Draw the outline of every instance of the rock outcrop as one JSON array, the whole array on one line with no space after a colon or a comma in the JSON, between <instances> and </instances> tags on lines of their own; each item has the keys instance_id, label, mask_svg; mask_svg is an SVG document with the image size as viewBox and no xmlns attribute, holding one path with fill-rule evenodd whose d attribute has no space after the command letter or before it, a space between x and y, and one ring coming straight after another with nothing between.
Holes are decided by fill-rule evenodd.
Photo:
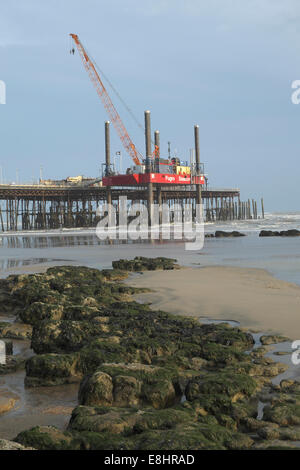
<instances>
[{"instance_id":1,"label":"rock outcrop","mask_svg":"<svg viewBox=\"0 0 300 470\"><path fill-rule=\"evenodd\" d=\"M297 437L297 429L291 427L300 424L300 392L295 383L282 383L281 387L273 388L271 378L286 368L265 357L266 348L261 347L251 351L255 342L251 334L227 324L201 324L193 319L169 314L133 301L132 294L142 291L121 283L128 273L124 269L135 271L175 268L175 260L137 258L132 261L122 260L114 264L114 269L100 271L83 267L65 266L48 269L44 274L11 276L5 281L11 310L32 332L31 342L35 355L26 360L26 387L53 386L72 383L79 383L78 406L73 410L67 431L62 431L51 426L40 426L21 432L14 440L23 446L43 450L96 449L113 450L131 449L144 450L158 449L163 450L232 449L269 448L284 440ZM262 423L257 420L257 407L261 394L267 391L268 396ZM278 338L265 338L265 345Z\"/></svg>"},{"instance_id":2,"label":"rock outcrop","mask_svg":"<svg viewBox=\"0 0 300 470\"><path fill-rule=\"evenodd\" d=\"M262 230L260 232L259 236L262 237L270 237L274 236L289 237L293 237L300 236L300 231L296 229L289 229L291 230L280 231Z\"/></svg>"},{"instance_id":3,"label":"rock outcrop","mask_svg":"<svg viewBox=\"0 0 300 470\"><path fill-rule=\"evenodd\" d=\"M233 238L246 236L246 235L240 232L236 231L227 232L225 231L216 231L215 234L215 238Z\"/></svg>"},{"instance_id":4,"label":"rock outcrop","mask_svg":"<svg viewBox=\"0 0 300 470\"><path fill-rule=\"evenodd\" d=\"M140 256L134 258L134 260L126 260L122 259L117 261L113 261L112 265L114 269L129 271L135 271L137 272L142 271L165 270L172 270L178 268L178 264L175 264L177 260L163 257L152 258L148 258Z\"/></svg>"},{"instance_id":5,"label":"rock outcrop","mask_svg":"<svg viewBox=\"0 0 300 470\"><path fill-rule=\"evenodd\" d=\"M221 231L219 230L214 233L205 234L205 238L234 238L246 236L246 234L236 231L232 231L226 232L228 231Z\"/></svg>"}]
</instances>

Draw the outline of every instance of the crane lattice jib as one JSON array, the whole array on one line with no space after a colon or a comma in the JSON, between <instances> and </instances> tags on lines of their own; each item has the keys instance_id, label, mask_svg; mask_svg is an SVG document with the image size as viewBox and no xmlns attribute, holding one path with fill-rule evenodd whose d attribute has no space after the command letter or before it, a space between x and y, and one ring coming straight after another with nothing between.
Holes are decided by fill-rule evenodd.
<instances>
[{"instance_id":1,"label":"crane lattice jib","mask_svg":"<svg viewBox=\"0 0 300 470\"><path fill-rule=\"evenodd\" d=\"M92 82L95 87L98 94L101 99L104 106L108 114L110 119L114 126L117 132L124 147L127 151L133 160L136 165L141 165L139 154L128 133L121 119L110 98L98 73L97 72L93 63L90 59L79 39L77 35L73 34L70 34L75 43L85 68L87 71Z\"/></svg>"}]
</instances>

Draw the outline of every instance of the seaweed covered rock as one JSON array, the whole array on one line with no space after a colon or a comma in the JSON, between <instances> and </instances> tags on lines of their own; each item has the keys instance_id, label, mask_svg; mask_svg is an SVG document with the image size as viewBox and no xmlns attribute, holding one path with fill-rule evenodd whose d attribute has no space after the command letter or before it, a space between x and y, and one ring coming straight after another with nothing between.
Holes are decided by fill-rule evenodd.
<instances>
[{"instance_id":1,"label":"seaweed covered rock","mask_svg":"<svg viewBox=\"0 0 300 470\"><path fill-rule=\"evenodd\" d=\"M51 304L53 303L48 304L44 302L34 302L27 307L27 308L20 312L20 317L23 322L32 325L37 325L43 320L60 320L63 318L64 306L61 304Z\"/></svg>"},{"instance_id":2,"label":"seaweed covered rock","mask_svg":"<svg viewBox=\"0 0 300 470\"><path fill-rule=\"evenodd\" d=\"M251 334L245 332L238 328L233 328L225 322L224 323L214 324L205 324L201 325L201 335L206 338L207 342L233 347L237 350L244 351L252 348L254 344L254 340Z\"/></svg>"},{"instance_id":3,"label":"seaweed covered rock","mask_svg":"<svg viewBox=\"0 0 300 470\"><path fill-rule=\"evenodd\" d=\"M117 269L127 271L133 271L137 272L142 271L167 270L173 270L179 266L175 264L178 260L169 258L162 257L152 258L148 258L140 256L136 256L133 260L129 260L123 259L117 261L113 261L112 265L114 269Z\"/></svg>"},{"instance_id":4,"label":"seaweed covered rock","mask_svg":"<svg viewBox=\"0 0 300 470\"><path fill-rule=\"evenodd\" d=\"M44 321L34 327L32 335L32 347L35 352L41 354L51 352L55 353L74 352L89 344L91 340L105 332L109 331L109 328L98 322L86 321L74 321L70 320L56 321Z\"/></svg>"},{"instance_id":5,"label":"seaweed covered rock","mask_svg":"<svg viewBox=\"0 0 300 470\"><path fill-rule=\"evenodd\" d=\"M145 365L138 363L130 364L103 364L99 370L90 376L86 377L81 384L79 392L79 403L83 405L100 405L125 407L138 405L143 406L148 405L152 406L156 409L164 408L173 405L176 400L176 392L172 379L178 376L177 370L171 370L155 366ZM180 388L178 387L178 392L180 395Z\"/></svg>"},{"instance_id":6,"label":"seaweed covered rock","mask_svg":"<svg viewBox=\"0 0 300 470\"><path fill-rule=\"evenodd\" d=\"M267 345L280 343L282 342L289 341L289 338L279 335L262 335L260 338L260 340L263 345Z\"/></svg>"},{"instance_id":7,"label":"seaweed covered rock","mask_svg":"<svg viewBox=\"0 0 300 470\"><path fill-rule=\"evenodd\" d=\"M76 449L76 446L73 441L73 437L72 434L67 432L68 431L63 432L53 426L37 426L29 430L21 432L15 439L16 443L18 443L26 447L33 447L38 450L67 450ZM79 446L77 448L79 451Z\"/></svg>"},{"instance_id":8,"label":"seaweed covered rock","mask_svg":"<svg viewBox=\"0 0 300 470\"><path fill-rule=\"evenodd\" d=\"M78 369L78 355L74 354L55 354L43 354L34 356L26 361L26 370L25 385L29 387L59 385L69 383L77 383L82 379L82 375Z\"/></svg>"},{"instance_id":9,"label":"seaweed covered rock","mask_svg":"<svg viewBox=\"0 0 300 470\"><path fill-rule=\"evenodd\" d=\"M260 428L257 432L260 437L265 440L274 440L279 438L280 434L279 430L275 427L270 425L266 425L266 426Z\"/></svg>"},{"instance_id":10,"label":"seaweed covered rock","mask_svg":"<svg viewBox=\"0 0 300 470\"><path fill-rule=\"evenodd\" d=\"M300 231L296 229L289 229L291 230L280 231L262 230L260 232L259 236L262 237L280 236L283 237L291 237L300 236Z\"/></svg>"},{"instance_id":11,"label":"seaweed covered rock","mask_svg":"<svg viewBox=\"0 0 300 470\"><path fill-rule=\"evenodd\" d=\"M41 450L77 449L104 450L114 449L119 450L129 449L140 450L181 450L217 449L221 450L230 449L249 449L253 444L253 440L248 436L220 425L211 415L199 420L199 416L195 410L186 408L181 405L167 410L153 410L146 408L138 409L133 407L129 408L79 406L73 410L72 416L67 431L62 432L55 428L42 426L20 433L15 440L21 444L34 447Z\"/></svg>"},{"instance_id":12,"label":"seaweed covered rock","mask_svg":"<svg viewBox=\"0 0 300 470\"><path fill-rule=\"evenodd\" d=\"M188 382L185 392L187 400L192 401L196 400L198 405L202 406L207 412L220 414L219 413L231 414L232 409L231 405L236 402L245 398L250 398L254 393L257 387L256 381L248 375L244 373L236 373L230 367L227 371L226 368L224 370L209 374L204 374L195 377Z\"/></svg>"},{"instance_id":13,"label":"seaweed covered rock","mask_svg":"<svg viewBox=\"0 0 300 470\"><path fill-rule=\"evenodd\" d=\"M227 232L225 231L216 231L215 234L215 238L233 238L246 236L246 235L240 232L236 231Z\"/></svg>"},{"instance_id":14,"label":"seaweed covered rock","mask_svg":"<svg viewBox=\"0 0 300 470\"><path fill-rule=\"evenodd\" d=\"M296 394L300 393L300 382L290 379L285 379L280 381L280 389L285 393L296 393Z\"/></svg>"},{"instance_id":15,"label":"seaweed covered rock","mask_svg":"<svg viewBox=\"0 0 300 470\"><path fill-rule=\"evenodd\" d=\"M300 425L300 401L296 402L292 401L288 398L286 400L282 400L277 401L273 404L266 406L264 409L263 419L266 421L270 421L278 424L281 426Z\"/></svg>"},{"instance_id":16,"label":"seaweed covered rock","mask_svg":"<svg viewBox=\"0 0 300 470\"><path fill-rule=\"evenodd\" d=\"M72 424L67 431L62 432L52 427L37 427L19 434L15 440L19 443L27 446L31 445L40 450L77 450L81 449L96 450L179 450L203 450L250 449L254 441L248 436L242 433L230 430L217 424L189 422L186 416L180 413L160 416L158 411L152 417L150 412L146 411L138 415L136 411L130 411L121 415L118 410L105 410L101 409L81 410L75 409Z\"/></svg>"},{"instance_id":17,"label":"seaweed covered rock","mask_svg":"<svg viewBox=\"0 0 300 470\"><path fill-rule=\"evenodd\" d=\"M284 428L288 426L296 426L296 428L291 430L294 432L289 434L295 434L295 432L299 431L300 419L300 383L293 380L282 380L279 386L274 386L272 391L266 398L267 403L263 411L263 419L270 423L274 423ZM283 436L288 434L284 430L280 429L280 439L288 439L288 437Z\"/></svg>"},{"instance_id":18,"label":"seaweed covered rock","mask_svg":"<svg viewBox=\"0 0 300 470\"><path fill-rule=\"evenodd\" d=\"M254 447L253 440L248 434L255 434L255 441L282 439L288 434L274 432L279 406L287 406L292 417L282 422L295 422L297 401L297 385L284 384L275 392L280 396L266 407L264 425L248 424L257 417L258 393L270 383L270 378L283 369L263 355L265 350L249 354L254 344L252 335L225 323L205 325L194 319L170 314L133 301L132 295L139 290L121 283L129 271L137 271L176 268L175 260L161 258L153 259L138 257L130 261L124 260L114 263L114 269L100 271L83 267L65 266L48 269L46 273L37 275L10 276L6 283L13 307L32 335L31 343L36 355L27 359L25 384L29 387L50 386L80 382L78 399L79 405L73 411L67 432L48 426L37 427L19 434L16 439L20 444L38 449L158 449L163 450L180 449L242 449ZM12 333L5 324L2 330L9 337Z\"/></svg>"},{"instance_id":19,"label":"seaweed covered rock","mask_svg":"<svg viewBox=\"0 0 300 470\"><path fill-rule=\"evenodd\" d=\"M103 274L100 270L85 267L75 266L50 267L45 274L36 274L17 276L9 276L7 280L7 287L10 292L10 296L15 306L22 321L33 325L44 319L55 320L63 319L65 310L72 309L72 306L88 306L87 299L96 299L94 306L101 305L101 299L105 305L111 301L117 300L120 298L118 290L119 285L112 284L113 270L109 273L107 269ZM127 277L124 272L122 278Z\"/></svg>"},{"instance_id":20,"label":"seaweed covered rock","mask_svg":"<svg viewBox=\"0 0 300 470\"><path fill-rule=\"evenodd\" d=\"M27 340L31 338L32 332L32 326L17 322L16 323L4 322L0 322L0 338L5 339L5 338L10 339L20 339Z\"/></svg>"},{"instance_id":21,"label":"seaweed covered rock","mask_svg":"<svg viewBox=\"0 0 300 470\"><path fill-rule=\"evenodd\" d=\"M30 447L26 447L22 445L15 442L4 439L0 439L0 451L8 451L10 450L15 451L34 450L35 450L34 448Z\"/></svg>"},{"instance_id":22,"label":"seaweed covered rock","mask_svg":"<svg viewBox=\"0 0 300 470\"><path fill-rule=\"evenodd\" d=\"M111 376L101 371L97 371L91 376L86 376L81 384L79 391L78 399L80 404L89 405L108 406L112 405L113 401L113 384Z\"/></svg>"}]
</instances>

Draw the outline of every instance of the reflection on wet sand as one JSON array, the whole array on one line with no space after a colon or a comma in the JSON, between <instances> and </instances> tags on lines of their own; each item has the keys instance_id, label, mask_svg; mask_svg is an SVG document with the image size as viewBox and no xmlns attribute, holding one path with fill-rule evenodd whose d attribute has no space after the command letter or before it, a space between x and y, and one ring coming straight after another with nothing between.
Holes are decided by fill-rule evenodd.
<instances>
[{"instance_id":1,"label":"reflection on wet sand","mask_svg":"<svg viewBox=\"0 0 300 470\"><path fill-rule=\"evenodd\" d=\"M64 247L81 246L94 245L105 244L105 241L101 241L94 235L44 235L40 236L34 235L27 235L25 236L16 235L12 236L4 236L0 237L0 246L8 248L49 248Z\"/></svg>"},{"instance_id":2,"label":"reflection on wet sand","mask_svg":"<svg viewBox=\"0 0 300 470\"><path fill-rule=\"evenodd\" d=\"M0 396L9 397L13 399L14 403L13 408L5 413L0 415L0 438L11 439L15 437L21 431L41 424L57 426L58 428L63 429L67 426L72 410L77 404L77 400L78 384L52 387L47 387L25 388L24 384L25 370L15 372L0 376ZM13 340L13 355L20 355L23 359L27 359L34 354L30 346L30 341L22 340Z\"/></svg>"},{"instance_id":3,"label":"reflection on wet sand","mask_svg":"<svg viewBox=\"0 0 300 470\"><path fill-rule=\"evenodd\" d=\"M66 427L69 421L71 412L77 404L77 399L78 385L67 385L52 387L25 388L24 383L25 371L20 371L15 373L6 375L0 377L0 388L8 391L10 395L15 397L16 401L14 409L0 416L0 438L13 439L20 431L39 425L52 425L62 429Z\"/></svg>"},{"instance_id":4,"label":"reflection on wet sand","mask_svg":"<svg viewBox=\"0 0 300 470\"><path fill-rule=\"evenodd\" d=\"M0 247L9 248L52 248L65 247L86 246L109 245L145 244L165 244L169 242L169 240L150 239L152 240L144 239L131 240L129 239L119 240L121 239L100 240L94 233L86 235L82 234L74 235L66 235L62 234L56 235L49 234L41 235L10 235L0 236ZM171 235L170 240L175 241Z\"/></svg>"},{"instance_id":5,"label":"reflection on wet sand","mask_svg":"<svg viewBox=\"0 0 300 470\"><path fill-rule=\"evenodd\" d=\"M16 258L7 258L9 259L0 260L0 271L3 270L10 270L14 268L18 268L27 266L31 266L36 264L49 263L55 262L68 261L68 260L57 259L45 258L32 258L28 259Z\"/></svg>"}]
</instances>

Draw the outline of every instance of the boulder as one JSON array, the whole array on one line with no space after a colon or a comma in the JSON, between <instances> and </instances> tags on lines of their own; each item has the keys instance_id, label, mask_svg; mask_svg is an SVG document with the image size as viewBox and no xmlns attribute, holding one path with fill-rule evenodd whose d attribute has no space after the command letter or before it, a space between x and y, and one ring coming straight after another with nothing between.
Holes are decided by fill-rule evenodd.
<instances>
[{"instance_id":1,"label":"boulder","mask_svg":"<svg viewBox=\"0 0 300 470\"><path fill-rule=\"evenodd\" d=\"M66 431L64 432L60 430L53 426L37 426L29 430L24 431L18 434L18 436L13 440L16 441L16 446L19 444L28 448L32 447L38 450L79 450L80 446L74 442L72 434Z\"/></svg>"},{"instance_id":2,"label":"boulder","mask_svg":"<svg viewBox=\"0 0 300 470\"><path fill-rule=\"evenodd\" d=\"M260 338L260 342L264 345L276 344L279 343L287 341L289 341L289 338L279 335L262 335Z\"/></svg>"},{"instance_id":3,"label":"boulder","mask_svg":"<svg viewBox=\"0 0 300 470\"><path fill-rule=\"evenodd\" d=\"M33 302L20 313L20 317L23 322L32 325L37 325L43 320L59 320L63 318L64 306L61 304L54 304L50 303L50 304L42 302Z\"/></svg>"},{"instance_id":4,"label":"boulder","mask_svg":"<svg viewBox=\"0 0 300 470\"><path fill-rule=\"evenodd\" d=\"M300 391L300 382L290 379L284 379L286 380L281 380L280 385L281 390L285 391L283 392L294 393L299 393Z\"/></svg>"},{"instance_id":5,"label":"boulder","mask_svg":"<svg viewBox=\"0 0 300 470\"><path fill-rule=\"evenodd\" d=\"M246 235L240 232L236 231L227 232L225 231L216 231L215 234L215 238L233 238L246 236Z\"/></svg>"},{"instance_id":6,"label":"boulder","mask_svg":"<svg viewBox=\"0 0 300 470\"><path fill-rule=\"evenodd\" d=\"M138 405L139 403L139 398L141 394L141 390L142 382L135 378L136 377L119 375L114 378L113 389L113 399L114 405L120 407Z\"/></svg>"},{"instance_id":7,"label":"boulder","mask_svg":"<svg viewBox=\"0 0 300 470\"><path fill-rule=\"evenodd\" d=\"M300 236L300 231L296 229L289 229L291 230L280 231L262 230L260 232L259 236L262 237L280 236L283 237L291 237Z\"/></svg>"},{"instance_id":8,"label":"boulder","mask_svg":"<svg viewBox=\"0 0 300 470\"><path fill-rule=\"evenodd\" d=\"M278 231L265 230L261 230L259 234L259 237L267 237L276 236L280 236L280 232Z\"/></svg>"},{"instance_id":9,"label":"boulder","mask_svg":"<svg viewBox=\"0 0 300 470\"><path fill-rule=\"evenodd\" d=\"M113 384L111 376L103 372L99 371L90 376L86 376L80 385L78 397L79 404L83 405L92 406L111 406L114 400L113 393Z\"/></svg>"},{"instance_id":10,"label":"boulder","mask_svg":"<svg viewBox=\"0 0 300 470\"><path fill-rule=\"evenodd\" d=\"M278 439L280 435L279 429L273 426L269 425L268 425L258 429L257 434L263 439L267 440L271 440Z\"/></svg>"},{"instance_id":11,"label":"boulder","mask_svg":"<svg viewBox=\"0 0 300 470\"><path fill-rule=\"evenodd\" d=\"M300 404L292 403L288 400L281 401L277 401L273 404L269 405L264 408L263 419L266 421L270 421L278 424L281 426L300 425Z\"/></svg>"},{"instance_id":12,"label":"boulder","mask_svg":"<svg viewBox=\"0 0 300 470\"><path fill-rule=\"evenodd\" d=\"M162 257L152 258L148 258L140 256L136 256L133 260L122 259L117 261L113 261L112 264L113 268L126 271L139 271L168 270L172 270L179 267L175 264L177 260L169 258Z\"/></svg>"},{"instance_id":13,"label":"boulder","mask_svg":"<svg viewBox=\"0 0 300 470\"><path fill-rule=\"evenodd\" d=\"M31 339L32 331L32 326L17 322L16 323L4 322L0 322L0 338L15 339L19 339L26 340Z\"/></svg>"},{"instance_id":14,"label":"boulder","mask_svg":"<svg viewBox=\"0 0 300 470\"><path fill-rule=\"evenodd\" d=\"M156 409L165 408L171 406L175 403L176 399L176 392L174 386L170 380L164 379L166 380L155 380L151 383L147 383L142 385L142 391L141 402L148 403Z\"/></svg>"},{"instance_id":15,"label":"boulder","mask_svg":"<svg viewBox=\"0 0 300 470\"><path fill-rule=\"evenodd\" d=\"M26 447L22 445L15 442L3 439L0 439L0 451L8 451L10 450L15 451L34 450L35 450L34 448L30 447Z\"/></svg>"},{"instance_id":16,"label":"boulder","mask_svg":"<svg viewBox=\"0 0 300 470\"><path fill-rule=\"evenodd\" d=\"M242 398L251 396L254 392L257 386L255 380L248 375L243 373L235 373L230 368L228 371L224 370L217 373L205 374L201 376L195 377L191 380L189 382L186 388L185 394L188 400L192 401L196 399L204 399L207 397L216 397L214 398L222 397L219 402L223 403L223 398L228 398L233 403Z\"/></svg>"},{"instance_id":17,"label":"boulder","mask_svg":"<svg viewBox=\"0 0 300 470\"><path fill-rule=\"evenodd\" d=\"M295 229L289 229L291 230L282 231L280 232L280 236L285 236L289 237L300 236L300 231Z\"/></svg>"},{"instance_id":18,"label":"boulder","mask_svg":"<svg viewBox=\"0 0 300 470\"><path fill-rule=\"evenodd\" d=\"M72 433L79 432L82 440L86 438L88 433L94 437L87 446L89 448L108 449L161 450L178 450L217 449L221 450L230 449L249 449L253 444L252 438L220 425L213 416L203 416L199 422L194 409L188 409L178 405L178 407L165 410L138 409L134 408L128 409L97 407L91 407L79 406L74 410L67 430Z\"/></svg>"},{"instance_id":19,"label":"boulder","mask_svg":"<svg viewBox=\"0 0 300 470\"><path fill-rule=\"evenodd\" d=\"M98 371L84 379L80 387L79 396L79 403L83 405L100 405L126 407L131 406L148 404L157 409L163 408L173 405L176 399L176 392L171 378L174 372L170 371L166 371L162 368L135 363L131 364L103 364ZM100 380L100 386L97 385Z\"/></svg>"},{"instance_id":20,"label":"boulder","mask_svg":"<svg viewBox=\"0 0 300 470\"><path fill-rule=\"evenodd\" d=\"M78 355L74 354L42 354L40 355L33 356L26 361L26 371L25 384L27 387L46 386L68 384L73 383L77 383L82 379L82 375L78 369Z\"/></svg>"},{"instance_id":21,"label":"boulder","mask_svg":"<svg viewBox=\"0 0 300 470\"><path fill-rule=\"evenodd\" d=\"M97 322L64 320L62 321L44 321L39 324L34 326L32 334L32 347L35 352L39 354L48 353L55 353L74 352L79 350L90 343L96 336L103 336L103 333L107 333L109 329L107 326Z\"/></svg>"},{"instance_id":22,"label":"boulder","mask_svg":"<svg viewBox=\"0 0 300 470\"><path fill-rule=\"evenodd\" d=\"M246 426L247 430L251 431L252 432L256 432L260 430L261 429L266 429L267 427L271 427L275 429L280 427L277 424L273 423L269 423L265 421L261 420L251 417L246 417L242 419L242 424Z\"/></svg>"}]
</instances>

